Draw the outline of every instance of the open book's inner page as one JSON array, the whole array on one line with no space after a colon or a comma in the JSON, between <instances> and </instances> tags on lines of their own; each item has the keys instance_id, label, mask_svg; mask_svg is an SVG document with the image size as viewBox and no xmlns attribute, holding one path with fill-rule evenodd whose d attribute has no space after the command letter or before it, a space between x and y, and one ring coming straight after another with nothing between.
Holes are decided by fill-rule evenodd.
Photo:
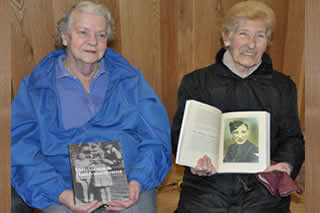
<instances>
[{"instance_id":1,"label":"open book's inner page","mask_svg":"<svg viewBox=\"0 0 320 213\"><path fill-rule=\"evenodd\" d=\"M220 120L222 115L221 111L209 105L194 101L187 101L186 109L180 134L178 150L177 157L177 163L185 166L195 167L198 160L206 154L210 157L214 165L218 166L219 139L220 129Z\"/></svg>"}]
</instances>

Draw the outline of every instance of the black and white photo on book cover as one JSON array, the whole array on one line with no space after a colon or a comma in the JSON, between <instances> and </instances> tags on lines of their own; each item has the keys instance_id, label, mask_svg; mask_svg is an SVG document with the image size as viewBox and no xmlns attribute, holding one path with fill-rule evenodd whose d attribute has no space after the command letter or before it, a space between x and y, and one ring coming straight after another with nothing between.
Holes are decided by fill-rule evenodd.
<instances>
[{"instance_id":1,"label":"black and white photo on book cover","mask_svg":"<svg viewBox=\"0 0 320 213\"><path fill-rule=\"evenodd\" d=\"M80 206L88 203L94 200L97 200L105 203L111 200L128 200L129 198L127 178L121 150L120 141L113 141L111 142L99 142L89 143L69 144L70 161L72 174L73 188L76 206Z\"/></svg>"}]
</instances>

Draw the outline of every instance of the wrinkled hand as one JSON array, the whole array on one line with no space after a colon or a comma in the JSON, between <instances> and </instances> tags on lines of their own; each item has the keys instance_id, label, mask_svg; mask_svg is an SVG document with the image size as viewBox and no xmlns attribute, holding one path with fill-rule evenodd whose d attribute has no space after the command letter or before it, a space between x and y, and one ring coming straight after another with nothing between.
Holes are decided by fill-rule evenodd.
<instances>
[{"instance_id":1,"label":"wrinkled hand","mask_svg":"<svg viewBox=\"0 0 320 213\"><path fill-rule=\"evenodd\" d=\"M83 213L90 213L102 205L102 203L95 200L86 205L83 205L79 207L76 207L74 204L74 195L72 191L70 190L65 190L65 191L61 193L59 197L59 201L74 212Z\"/></svg>"},{"instance_id":2,"label":"wrinkled hand","mask_svg":"<svg viewBox=\"0 0 320 213\"><path fill-rule=\"evenodd\" d=\"M124 200L126 201L120 200L115 200L107 202L108 206L106 209L108 211L121 211L130 207L136 204L139 200L140 196L140 192L141 188L139 183L135 181L130 181L129 184L129 200Z\"/></svg>"},{"instance_id":3,"label":"wrinkled hand","mask_svg":"<svg viewBox=\"0 0 320 213\"><path fill-rule=\"evenodd\" d=\"M277 163L270 166L263 171L266 172L279 171L287 173L289 176L291 173L291 169L289 164L284 162L279 162L281 163Z\"/></svg>"},{"instance_id":4,"label":"wrinkled hand","mask_svg":"<svg viewBox=\"0 0 320 213\"><path fill-rule=\"evenodd\" d=\"M199 159L195 168L190 168L191 172L193 175L204 176L211 176L215 174L216 174L216 170L212 163L210 158L206 155L203 156L203 157Z\"/></svg>"}]
</instances>

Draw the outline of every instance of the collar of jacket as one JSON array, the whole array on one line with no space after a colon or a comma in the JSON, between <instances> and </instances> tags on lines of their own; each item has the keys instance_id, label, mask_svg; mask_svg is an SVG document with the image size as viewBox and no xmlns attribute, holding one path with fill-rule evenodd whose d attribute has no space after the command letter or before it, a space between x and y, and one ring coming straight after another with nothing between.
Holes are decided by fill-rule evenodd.
<instances>
[{"instance_id":1,"label":"collar of jacket","mask_svg":"<svg viewBox=\"0 0 320 213\"><path fill-rule=\"evenodd\" d=\"M35 68L31 74L29 78L29 89L51 89L55 88L55 68L57 61L58 57L66 54L65 50L61 49L54 51L50 53L42 60L40 62ZM136 71L136 68L130 65L130 64L126 59L116 52L108 47L103 58L106 60L105 69L108 70L109 80L110 82L115 83L127 78L131 78L135 76L134 72L132 70Z\"/></svg>"},{"instance_id":2,"label":"collar of jacket","mask_svg":"<svg viewBox=\"0 0 320 213\"><path fill-rule=\"evenodd\" d=\"M257 70L255 70L252 74L245 78L249 78L254 75L271 75L273 71L272 61L270 56L266 53L265 52L262 56L261 63ZM225 48L221 48L217 54L216 57L216 64L219 64L224 66L230 71L223 63L222 61L224 54L226 51L226 49ZM230 73L231 72L226 72L222 74ZM232 71L231 73L233 74ZM235 74L234 76L236 76Z\"/></svg>"},{"instance_id":3,"label":"collar of jacket","mask_svg":"<svg viewBox=\"0 0 320 213\"><path fill-rule=\"evenodd\" d=\"M242 78L232 72L227 66L223 64L222 59L223 61L223 56L226 50L225 48L221 48L217 54L216 59L216 64L217 64L219 68L217 70L216 74L221 78L226 80L225 84L226 82L227 84L228 80L232 80L232 82L239 81L245 81L254 82L259 85L271 85L272 83L272 78L273 68L272 61L269 55L265 53L263 54L262 58L262 62L258 68L251 74L248 76L244 78Z\"/></svg>"}]
</instances>

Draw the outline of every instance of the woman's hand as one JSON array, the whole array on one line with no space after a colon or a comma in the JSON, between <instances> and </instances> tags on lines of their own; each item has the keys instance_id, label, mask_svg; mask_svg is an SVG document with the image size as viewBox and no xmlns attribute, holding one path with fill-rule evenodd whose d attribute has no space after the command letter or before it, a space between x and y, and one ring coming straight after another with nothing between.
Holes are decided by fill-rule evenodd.
<instances>
[{"instance_id":1,"label":"woman's hand","mask_svg":"<svg viewBox=\"0 0 320 213\"><path fill-rule=\"evenodd\" d=\"M130 181L129 184L129 200L124 200L126 201L120 200L116 200L108 202L107 201L108 207L105 208L108 211L121 211L130 207L134 205L139 201L141 188L139 183L135 181Z\"/></svg>"},{"instance_id":2,"label":"woman's hand","mask_svg":"<svg viewBox=\"0 0 320 213\"><path fill-rule=\"evenodd\" d=\"M210 158L206 155L203 156L203 157L199 159L195 168L190 168L191 172L193 175L204 176L211 176L215 174L216 174L216 170L212 163Z\"/></svg>"},{"instance_id":3,"label":"woman's hand","mask_svg":"<svg viewBox=\"0 0 320 213\"><path fill-rule=\"evenodd\" d=\"M270 166L263 171L266 172L279 171L287 173L289 176L291 173L291 168L289 164L284 162L279 162L281 163L277 163Z\"/></svg>"},{"instance_id":4,"label":"woman's hand","mask_svg":"<svg viewBox=\"0 0 320 213\"><path fill-rule=\"evenodd\" d=\"M65 190L65 191L61 193L59 197L59 201L63 204L68 208L75 212L82 213L90 213L102 205L102 203L97 201L98 200L93 201L86 205L83 205L79 207L76 207L74 204L74 195L72 191L70 190Z\"/></svg>"}]
</instances>

